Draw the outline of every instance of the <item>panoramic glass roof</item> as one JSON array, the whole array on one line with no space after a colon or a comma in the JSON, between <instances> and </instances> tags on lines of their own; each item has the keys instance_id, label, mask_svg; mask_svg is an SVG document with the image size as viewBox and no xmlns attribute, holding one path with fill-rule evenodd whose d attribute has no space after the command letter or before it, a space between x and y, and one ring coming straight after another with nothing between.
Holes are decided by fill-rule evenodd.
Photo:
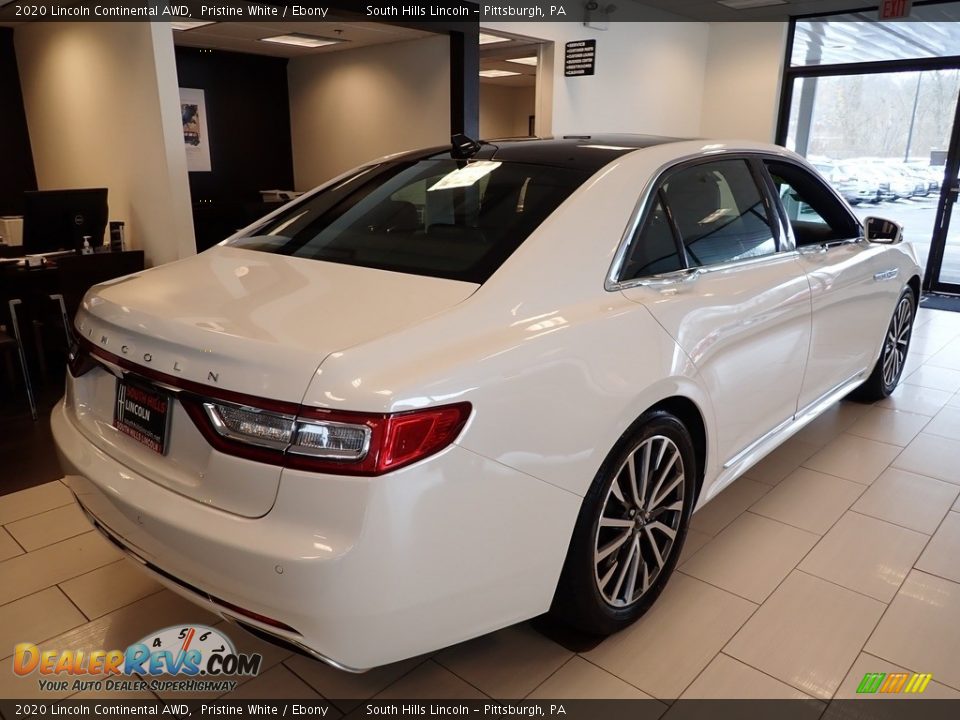
<instances>
[{"instance_id":1,"label":"panoramic glass roof","mask_svg":"<svg viewBox=\"0 0 960 720\"><path fill-rule=\"evenodd\" d=\"M865 11L797 21L791 61L793 67L911 59L960 55L960 1L940 4L919 6L915 5L909 21L877 22L878 11Z\"/></svg>"}]
</instances>

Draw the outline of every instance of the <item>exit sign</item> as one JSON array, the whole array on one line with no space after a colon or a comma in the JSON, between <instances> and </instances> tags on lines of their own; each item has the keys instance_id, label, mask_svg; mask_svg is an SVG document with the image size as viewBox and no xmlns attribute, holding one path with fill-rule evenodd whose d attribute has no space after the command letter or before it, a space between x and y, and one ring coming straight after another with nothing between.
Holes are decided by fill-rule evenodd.
<instances>
[{"instance_id":1,"label":"exit sign","mask_svg":"<svg viewBox=\"0 0 960 720\"><path fill-rule=\"evenodd\" d=\"M912 8L913 0L881 0L879 14L879 20L892 20L905 18L909 16Z\"/></svg>"}]
</instances>

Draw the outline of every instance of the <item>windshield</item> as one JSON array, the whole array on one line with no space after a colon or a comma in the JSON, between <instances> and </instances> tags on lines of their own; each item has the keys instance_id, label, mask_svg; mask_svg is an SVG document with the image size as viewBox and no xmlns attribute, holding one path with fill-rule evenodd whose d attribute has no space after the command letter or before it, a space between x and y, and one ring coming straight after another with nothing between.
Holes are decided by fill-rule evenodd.
<instances>
[{"instance_id":1,"label":"windshield","mask_svg":"<svg viewBox=\"0 0 960 720\"><path fill-rule=\"evenodd\" d=\"M294 205L240 237L228 241L229 246L359 266L480 283L489 278L543 220L587 177L584 173L562 168L482 160L468 162L441 159L385 163L364 169L345 180Z\"/></svg>"}]
</instances>

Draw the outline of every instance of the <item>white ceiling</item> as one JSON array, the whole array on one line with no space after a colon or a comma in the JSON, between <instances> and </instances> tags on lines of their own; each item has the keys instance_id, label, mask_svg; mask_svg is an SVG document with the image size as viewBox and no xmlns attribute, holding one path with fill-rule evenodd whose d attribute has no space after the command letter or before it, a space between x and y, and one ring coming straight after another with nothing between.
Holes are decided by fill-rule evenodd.
<instances>
[{"instance_id":1,"label":"white ceiling","mask_svg":"<svg viewBox=\"0 0 960 720\"><path fill-rule=\"evenodd\" d=\"M338 23L298 21L294 22L267 22L217 23L185 31L174 31L174 42L178 45L290 58L332 52L373 45L422 38L433 33L380 23L351 21ZM346 42L315 48L308 48L259 41L263 38L294 32L346 40Z\"/></svg>"},{"instance_id":2,"label":"white ceiling","mask_svg":"<svg viewBox=\"0 0 960 720\"><path fill-rule=\"evenodd\" d=\"M880 0L787 0L786 4L740 10L735 10L719 4L716 0L640 0L637 4L701 21L774 20L787 20L791 16L867 9L876 11L880 4ZM614 20L618 18L615 10L609 17Z\"/></svg>"},{"instance_id":3,"label":"white ceiling","mask_svg":"<svg viewBox=\"0 0 960 720\"><path fill-rule=\"evenodd\" d=\"M209 25L186 31L174 31L175 45L292 58L317 54L342 51L366 46L429 37L432 33L382 23L350 22L335 23L327 22L297 22L232 23L226 22ZM513 76L497 78L482 78L480 82L513 87L531 87L535 85L536 67L507 62L508 58L527 57L538 54L539 42L523 36L497 33L510 38L504 42L481 46L480 69L499 69L520 73ZM261 42L262 38L295 32L348 40L345 42L316 48Z\"/></svg>"},{"instance_id":4,"label":"white ceiling","mask_svg":"<svg viewBox=\"0 0 960 720\"><path fill-rule=\"evenodd\" d=\"M529 65L508 62L507 59L538 56L540 41L517 35L511 35L508 41L480 45L480 70L487 70L494 69L520 73L512 76L495 78L480 78L480 83L514 87L531 87L535 86L537 67ZM497 35L507 36L498 32Z\"/></svg>"},{"instance_id":5,"label":"white ceiling","mask_svg":"<svg viewBox=\"0 0 960 720\"><path fill-rule=\"evenodd\" d=\"M350 22L335 23L327 22L297 22L232 23L226 22L209 25L186 31L174 31L174 41L176 45L290 58L348 50L360 47L429 37L432 33L382 23ZM498 69L521 73L517 75L499 78L481 78L481 82L514 87L529 87L535 84L536 67L507 62L508 58L526 57L537 54L539 42L523 36L511 35L507 41L481 46L480 69ZM290 45L262 42L262 38L294 32L306 33L323 37L343 38L346 42L315 48L307 48Z\"/></svg>"}]
</instances>

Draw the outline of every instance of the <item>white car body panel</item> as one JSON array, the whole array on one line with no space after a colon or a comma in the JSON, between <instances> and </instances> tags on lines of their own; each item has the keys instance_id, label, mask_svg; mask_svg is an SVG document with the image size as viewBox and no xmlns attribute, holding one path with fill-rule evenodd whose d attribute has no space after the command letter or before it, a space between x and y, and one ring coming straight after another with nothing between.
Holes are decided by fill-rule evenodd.
<instances>
[{"instance_id":1,"label":"white car body panel","mask_svg":"<svg viewBox=\"0 0 960 720\"><path fill-rule=\"evenodd\" d=\"M580 502L578 497L456 446L426 462L380 478L352 478L286 471L273 511L260 520L242 518L172 494L121 464L75 434L70 408L57 407L51 421L62 453L73 459L76 471L68 483L85 510L120 538L137 559L165 569L176 568L177 579L255 612L282 617L299 632L287 634L212 605L210 609L318 650L346 669L364 669L426 652L539 614L548 609ZM204 598L161 575L155 578L196 602ZM550 511L531 517L530 507Z\"/></svg>"},{"instance_id":2,"label":"white car body panel","mask_svg":"<svg viewBox=\"0 0 960 720\"><path fill-rule=\"evenodd\" d=\"M687 281L610 288L607 276L645 196L663 170L687 158L762 153L810 166L788 151L763 144L686 141L655 146L618 156L572 193L483 285L304 259L221 246L193 258L92 289L77 319L77 329L95 345L138 366L203 385L313 408L370 413L392 413L459 402L472 403L472 416L455 443L438 454L379 477L357 477L291 470L229 456L211 447L176 404L168 456L160 457L112 428L115 380L108 366L67 381L67 395L52 417L53 432L73 490L90 516L140 561L163 570L160 581L231 619L240 617L209 596L285 622L297 630L289 633L244 617L245 622L348 669L363 669L436 649L536 615L549 609L583 497L612 447L647 408L680 397L701 418L705 438L699 507L836 399L839 384L873 366L899 293L920 272L911 248L855 242L820 253L790 250L775 256L707 270Z\"/></svg>"},{"instance_id":3,"label":"white car body panel","mask_svg":"<svg viewBox=\"0 0 960 720\"><path fill-rule=\"evenodd\" d=\"M192 258L165 265L100 286L96 294L87 298L77 317L77 325L82 335L111 352L161 372L239 392L299 403L309 378L327 355L408 326L463 301L477 289L474 284L259 253L221 246ZM349 314L330 309L349 307Z\"/></svg>"},{"instance_id":4,"label":"white car body panel","mask_svg":"<svg viewBox=\"0 0 960 720\"><path fill-rule=\"evenodd\" d=\"M868 373L879 354L882 335L877 336L876 329L889 321L889 315L903 286L903 273L909 272L909 260L892 248L864 243L846 243L824 249L812 248L798 254L808 276L813 296L812 338L804 381L799 403L801 407L813 402L828 390L860 373ZM880 282L873 276L887 269L897 269L896 277Z\"/></svg>"},{"instance_id":5,"label":"white car body panel","mask_svg":"<svg viewBox=\"0 0 960 720\"><path fill-rule=\"evenodd\" d=\"M718 460L725 462L754 442L761 434L795 416L810 337L810 293L807 280L795 256L787 254L708 272L689 279L657 285L631 287L623 291L628 298L645 305L676 341L699 371L700 379L714 404L716 429L713 446ZM752 388L745 398L744 385Z\"/></svg>"}]
</instances>

